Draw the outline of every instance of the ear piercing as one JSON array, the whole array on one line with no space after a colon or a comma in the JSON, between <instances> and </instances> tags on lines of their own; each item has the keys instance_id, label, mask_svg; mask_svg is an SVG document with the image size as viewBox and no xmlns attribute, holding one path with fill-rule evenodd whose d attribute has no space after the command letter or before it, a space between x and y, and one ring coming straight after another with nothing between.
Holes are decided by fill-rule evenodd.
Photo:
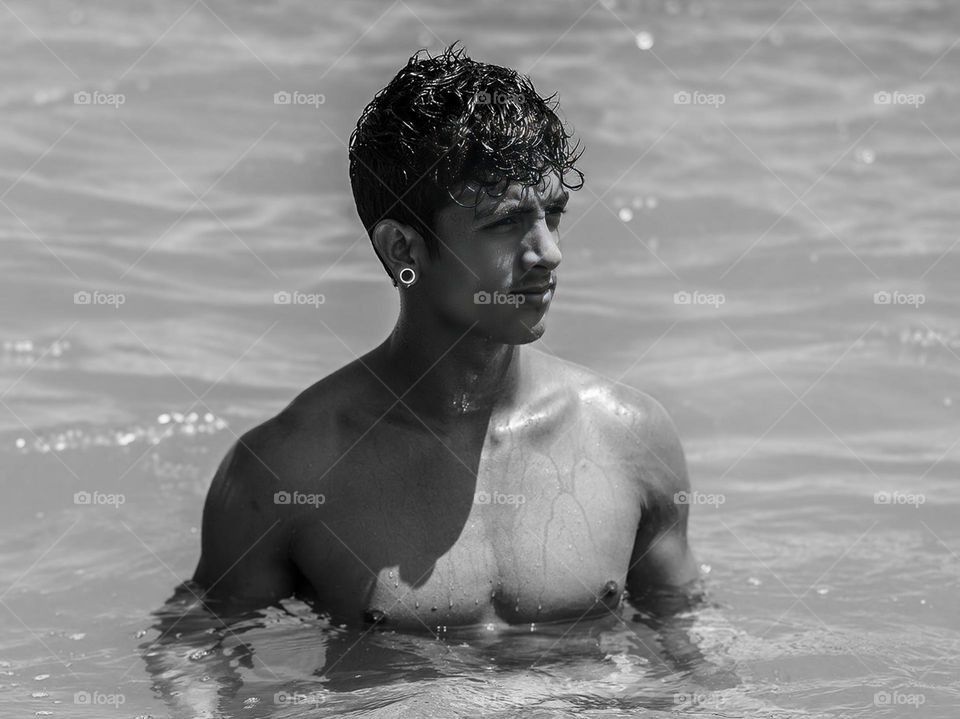
<instances>
[{"instance_id":1,"label":"ear piercing","mask_svg":"<svg viewBox=\"0 0 960 719\"><path fill-rule=\"evenodd\" d=\"M404 287L408 288L416 282L417 278L415 270L410 267L403 267L399 273L399 281Z\"/></svg>"}]
</instances>

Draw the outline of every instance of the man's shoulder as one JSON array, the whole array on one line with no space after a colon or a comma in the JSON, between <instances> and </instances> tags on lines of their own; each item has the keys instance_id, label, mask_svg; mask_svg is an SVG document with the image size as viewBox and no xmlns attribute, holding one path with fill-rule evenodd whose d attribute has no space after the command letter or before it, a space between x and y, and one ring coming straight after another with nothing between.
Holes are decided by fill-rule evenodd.
<instances>
[{"instance_id":1,"label":"man's shoulder","mask_svg":"<svg viewBox=\"0 0 960 719\"><path fill-rule=\"evenodd\" d=\"M264 472L284 476L300 476L305 465L315 461L331 444L340 427L366 405L375 401L376 388L382 386L360 360L354 360L322 378L302 391L277 414L249 430L239 439L234 450L243 452L240 459L251 465L261 464Z\"/></svg>"},{"instance_id":2,"label":"man's shoulder","mask_svg":"<svg viewBox=\"0 0 960 719\"><path fill-rule=\"evenodd\" d=\"M634 387L604 377L586 367L537 351L536 355L542 369L548 372L555 390L568 396L584 409L599 418L611 421L625 430L640 432L646 437L656 437L661 436L665 439L676 435L676 430L667 411L659 401L650 395Z\"/></svg>"},{"instance_id":3,"label":"man's shoulder","mask_svg":"<svg viewBox=\"0 0 960 719\"><path fill-rule=\"evenodd\" d=\"M666 480L676 478L676 486L686 485L685 465L682 448L677 430L668 412L661 402L640 389L606 378L587 368L538 351L541 367L549 371L558 392L563 393L578 406L579 413L602 431L607 440L606 444L620 454L618 459L653 469L654 474L663 474Z\"/></svg>"}]
</instances>

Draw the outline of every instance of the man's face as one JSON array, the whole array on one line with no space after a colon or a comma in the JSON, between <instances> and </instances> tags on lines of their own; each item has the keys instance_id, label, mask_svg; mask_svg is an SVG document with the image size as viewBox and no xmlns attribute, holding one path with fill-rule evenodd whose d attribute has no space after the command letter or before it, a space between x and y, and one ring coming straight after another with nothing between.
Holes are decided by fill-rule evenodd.
<instances>
[{"instance_id":1,"label":"man's face","mask_svg":"<svg viewBox=\"0 0 960 719\"><path fill-rule=\"evenodd\" d=\"M422 274L424 295L441 317L465 329L476 322L474 331L501 343L520 344L537 340L545 332L544 319L555 292L556 269L560 262L559 227L561 216L569 196L556 175L550 175L538 186L524 188L518 184L510 185L502 195L493 198L475 185L465 187L458 197L465 207L452 204L437 213L433 227L440 240L440 258L432 261Z\"/></svg>"}]
</instances>

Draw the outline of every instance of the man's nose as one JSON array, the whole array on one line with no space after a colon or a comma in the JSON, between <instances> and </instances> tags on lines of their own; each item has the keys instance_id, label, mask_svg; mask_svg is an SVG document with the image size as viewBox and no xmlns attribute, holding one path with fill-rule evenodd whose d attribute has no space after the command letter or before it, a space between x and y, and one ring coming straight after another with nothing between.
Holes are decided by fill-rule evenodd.
<instances>
[{"instance_id":1,"label":"man's nose","mask_svg":"<svg viewBox=\"0 0 960 719\"><path fill-rule=\"evenodd\" d=\"M531 229L529 235L529 245L523 256L525 270L538 265L541 265L551 270L555 269L560 263L562 259L562 255L554 234L548 226L545 218L538 220Z\"/></svg>"}]
</instances>

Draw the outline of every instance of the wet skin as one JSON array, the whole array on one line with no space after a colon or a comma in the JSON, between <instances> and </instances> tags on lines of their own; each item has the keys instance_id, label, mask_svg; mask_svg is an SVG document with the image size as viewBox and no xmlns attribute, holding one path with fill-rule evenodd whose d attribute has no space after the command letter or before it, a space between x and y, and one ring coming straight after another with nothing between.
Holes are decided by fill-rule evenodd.
<instances>
[{"instance_id":1,"label":"wet skin","mask_svg":"<svg viewBox=\"0 0 960 719\"><path fill-rule=\"evenodd\" d=\"M685 586L698 576L686 541L687 505L675 501L675 493L689 489L681 445L665 409L647 395L526 346L543 334L552 293L510 295L510 290L554 282L559 261L559 208L566 200L554 178L535 189L512 186L504 197L484 199L476 210L454 206L441 211L434 223L444 249L440 259L430 257L418 233L391 220L380 223L372 239L396 277L401 267L415 267L418 283L401 290L401 313L394 332L383 344L312 386L277 416L244 435L224 459L210 489L204 511L202 555L194 578L224 612L265 605L297 593L340 622L422 629L480 624L499 626L604 616L620 606L625 590L636 600L655 589ZM507 303L476 304L474 294L481 291L515 298Z\"/></svg>"}]
</instances>

